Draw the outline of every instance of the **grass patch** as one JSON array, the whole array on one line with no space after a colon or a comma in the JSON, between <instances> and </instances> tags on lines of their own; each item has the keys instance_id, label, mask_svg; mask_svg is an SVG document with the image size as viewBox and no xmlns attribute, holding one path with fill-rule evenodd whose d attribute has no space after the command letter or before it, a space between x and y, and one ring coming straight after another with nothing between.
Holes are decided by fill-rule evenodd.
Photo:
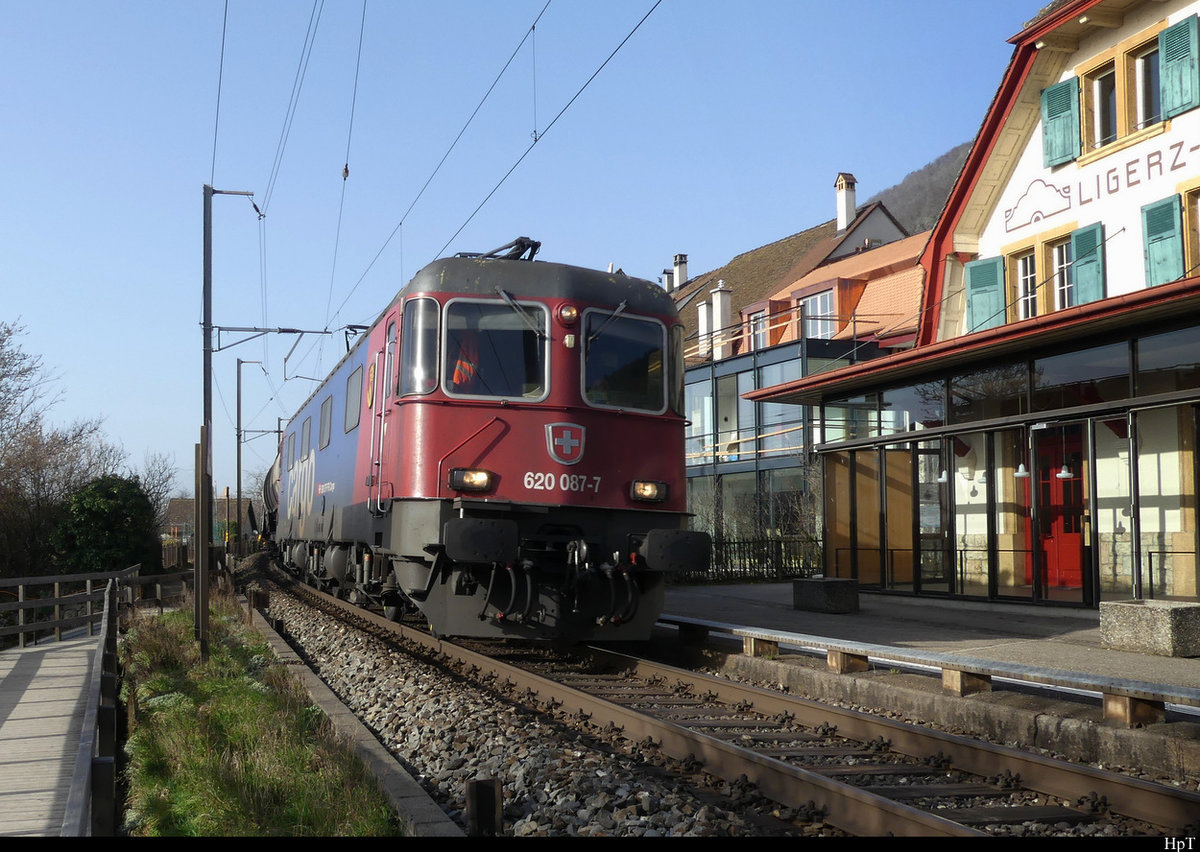
<instances>
[{"instance_id":1,"label":"grass patch","mask_svg":"<svg viewBox=\"0 0 1200 852\"><path fill-rule=\"evenodd\" d=\"M319 709L311 704L306 691L273 656L263 637L244 625L242 613L235 600L215 596L211 601L209 659L202 663L194 635L192 606L160 616L141 616L124 638L120 654L125 668L121 695L132 711L126 747L124 832L132 836L399 836L402 832L386 798L356 756L344 747Z\"/></svg>"}]
</instances>

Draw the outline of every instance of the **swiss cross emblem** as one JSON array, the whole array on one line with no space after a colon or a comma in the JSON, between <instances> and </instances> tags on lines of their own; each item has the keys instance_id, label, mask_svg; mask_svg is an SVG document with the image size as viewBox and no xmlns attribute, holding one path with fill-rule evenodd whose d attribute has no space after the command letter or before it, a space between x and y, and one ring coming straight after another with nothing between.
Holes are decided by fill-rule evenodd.
<instances>
[{"instance_id":1,"label":"swiss cross emblem","mask_svg":"<svg viewBox=\"0 0 1200 852\"><path fill-rule=\"evenodd\" d=\"M546 425L547 447L550 458L561 464L572 465L577 463L582 459L584 450L585 428L579 425L571 423L554 423Z\"/></svg>"}]
</instances>

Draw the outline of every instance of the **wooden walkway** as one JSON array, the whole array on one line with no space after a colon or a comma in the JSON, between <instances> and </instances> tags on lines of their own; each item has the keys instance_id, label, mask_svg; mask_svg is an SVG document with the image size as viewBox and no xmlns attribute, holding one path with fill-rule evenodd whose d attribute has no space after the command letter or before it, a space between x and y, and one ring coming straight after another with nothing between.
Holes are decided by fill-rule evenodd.
<instances>
[{"instance_id":1,"label":"wooden walkway","mask_svg":"<svg viewBox=\"0 0 1200 852\"><path fill-rule=\"evenodd\" d=\"M99 637L85 637L0 652L0 836L59 836L78 751L92 661L97 656Z\"/></svg>"}]
</instances>

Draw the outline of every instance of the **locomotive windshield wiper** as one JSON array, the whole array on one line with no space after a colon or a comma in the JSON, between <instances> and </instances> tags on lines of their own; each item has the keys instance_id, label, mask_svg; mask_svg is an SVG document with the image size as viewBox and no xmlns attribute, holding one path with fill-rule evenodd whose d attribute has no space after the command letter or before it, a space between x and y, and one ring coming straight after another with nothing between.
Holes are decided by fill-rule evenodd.
<instances>
[{"instance_id":1,"label":"locomotive windshield wiper","mask_svg":"<svg viewBox=\"0 0 1200 852\"><path fill-rule=\"evenodd\" d=\"M512 296L502 289L497 287L495 290L505 301L524 321L537 336L540 340L545 338L545 332L512 297Z\"/></svg>"},{"instance_id":2,"label":"locomotive windshield wiper","mask_svg":"<svg viewBox=\"0 0 1200 852\"><path fill-rule=\"evenodd\" d=\"M627 301L623 300L619 304L614 311L600 326L594 333L589 336L586 342L588 349L597 340L610 323L614 321L625 309L627 305Z\"/></svg>"}]
</instances>

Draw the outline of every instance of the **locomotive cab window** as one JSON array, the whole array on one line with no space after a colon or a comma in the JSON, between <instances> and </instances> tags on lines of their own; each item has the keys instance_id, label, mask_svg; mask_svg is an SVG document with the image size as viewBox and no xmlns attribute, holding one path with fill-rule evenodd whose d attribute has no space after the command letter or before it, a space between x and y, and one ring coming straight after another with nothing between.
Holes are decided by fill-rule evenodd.
<instances>
[{"instance_id":1,"label":"locomotive cab window","mask_svg":"<svg viewBox=\"0 0 1200 852\"><path fill-rule=\"evenodd\" d=\"M666 329L660 322L601 311L586 311L584 319L583 397L593 406L638 410L660 413L665 412L667 396Z\"/></svg>"},{"instance_id":2,"label":"locomotive cab window","mask_svg":"<svg viewBox=\"0 0 1200 852\"><path fill-rule=\"evenodd\" d=\"M546 397L547 385L548 313L542 305L511 302L457 300L448 303L445 313L443 380L446 392L452 396L473 396L537 401Z\"/></svg>"}]
</instances>

